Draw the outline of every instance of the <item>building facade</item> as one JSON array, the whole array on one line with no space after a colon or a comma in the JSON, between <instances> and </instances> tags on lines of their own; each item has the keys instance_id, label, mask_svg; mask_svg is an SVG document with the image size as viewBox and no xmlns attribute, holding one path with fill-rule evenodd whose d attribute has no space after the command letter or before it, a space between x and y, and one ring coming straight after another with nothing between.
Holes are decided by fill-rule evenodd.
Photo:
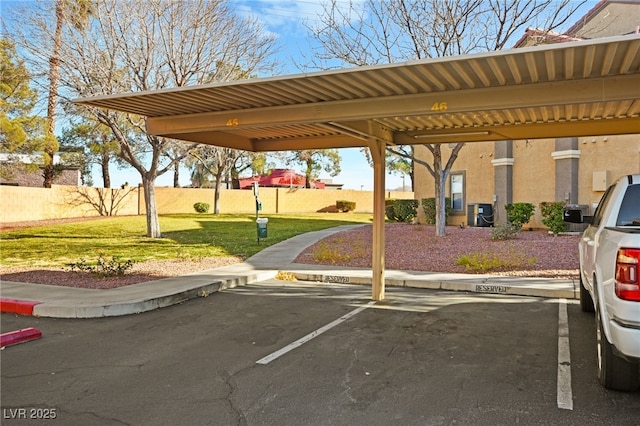
<instances>
[{"instance_id":1,"label":"building facade","mask_svg":"<svg viewBox=\"0 0 640 426\"><path fill-rule=\"evenodd\" d=\"M594 137L588 135L570 138L504 141L471 143L464 146L454 164L446 183L446 196L451 198L452 213L447 222L451 225L473 225L470 221L474 208L479 204L492 206L491 219L495 224L506 223L506 204L518 202L533 203L537 210L529 225L534 228L543 227L538 206L541 202L561 201L570 204L580 205L587 214L592 214L607 186L619 177L627 174L640 173L640 128L638 134ZM536 29L529 29L514 47L525 47L538 44L576 41L600 37L616 36L640 32L640 2L626 0L610 1L606 0L600 2L564 34L545 33ZM434 180L426 168L415 162L414 183L416 199L434 197ZM432 164L432 156L427 148L417 145L413 155ZM453 145L445 144L441 147L443 159L449 159Z\"/></svg>"},{"instance_id":2,"label":"building facade","mask_svg":"<svg viewBox=\"0 0 640 426\"><path fill-rule=\"evenodd\" d=\"M6 169L12 171L0 176L0 185L4 185L34 187L42 187L44 180L42 166L35 166L40 160L40 155L12 154L0 153L0 167L6 167ZM59 167L52 183L56 185L66 185L79 186L82 184L80 168L71 166ZM54 164L59 165L64 165L60 153L54 154ZM22 164L24 167L19 165L11 167L6 165L12 163Z\"/></svg>"}]
</instances>

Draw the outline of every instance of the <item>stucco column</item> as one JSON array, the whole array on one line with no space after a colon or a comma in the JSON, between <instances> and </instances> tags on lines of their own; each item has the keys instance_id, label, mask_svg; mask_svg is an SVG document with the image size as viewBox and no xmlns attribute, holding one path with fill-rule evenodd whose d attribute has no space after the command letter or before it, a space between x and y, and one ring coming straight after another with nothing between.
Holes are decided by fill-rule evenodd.
<instances>
[{"instance_id":1,"label":"stucco column","mask_svg":"<svg viewBox=\"0 0 640 426\"><path fill-rule=\"evenodd\" d=\"M570 138L557 138L555 141L555 151L550 154L555 161L555 201L562 201L572 204L578 204L579 181L578 180L580 151L577 137Z\"/></svg>"},{"instance_id":2,"label":"stucco column","mask_svg":"<svg viewBox=\"0 0 640 426\"><path fill-rule=\"evenodd\" d=\"M513 167L514 163L513 152L513 142L509 140L507 141L498 141L494 142L494 158L492 162L494 169L494 224L507 223L505 205L513 202Z\"/></svg>"}]
</instances>

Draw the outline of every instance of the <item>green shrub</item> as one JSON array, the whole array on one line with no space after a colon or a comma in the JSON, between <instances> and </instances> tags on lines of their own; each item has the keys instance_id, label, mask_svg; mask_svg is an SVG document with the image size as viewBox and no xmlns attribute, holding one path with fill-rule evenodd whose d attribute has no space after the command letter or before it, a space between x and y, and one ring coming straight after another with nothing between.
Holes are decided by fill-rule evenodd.
<instances>
[{"instance_id":1,"label":"green shrub","mask_svg":"<svg viewBox=\"0 0 640 426\"><path fill-rule=\"evenodd\" d=\"M324 241L322 241L315 250L312 254L314 260L318 262L329 262L332 264L341 263L350 261L351 257L350 255L342 252L339 247L334 247Z\"/></svg>"},{"instance_id":2,"label":"green shrub","mask_svg":"<svg viewBox=\"0 0 640 426\"><path fill-rule=\"evenodd\" d=\"M537 257L533 256L529 256L525 253L517 251L513 247L509 247L504 253L498 253L490 251L474 252L470 254L465 254L461 256L456 260L456 264L463 266L468 270L474 272L485 272L495 270L499 270L514 269L531 266L537 262Z\"/></svg>"},{"instance_id":3,"label":"green shrub","mask_svg":"<svg viewBox=\"0 0 640 426\"><path fill-rule=\"evenodd\" d=\"M512 223L504 223L506 224L495 225L491 230L491 240L504 240L508 239L513 238L520 232L521 229L522 228Z\"/></svg>"},{"instance_id":4,"label":"green shrub","mask_svg":"<svg viewBox=\"0 0 640 426\"><path fill-rule=\"evenodd\" d=\"M70 263L69 265L72 272L88 272L98 277L104 277L121 276L125 274L127 270L131 268L134 262L131 260L126 260L125 262L121 262L118 258L114 256L109 260L105 259L101 253L97 260L97 266L89 265L82 257L78 263Z\"/></svg>"},{"instance_id":5,"label":"green shrub","mask_svg":"<svg viewBox=\"0 0 640 426\"><path fill-rule=\"evenodd\" d=\"M521 229L523 225L527 223L533 215L535 210L535 206L530 203L514 203L510 204L506 204L505 207L507 214L507 221L517 226Z\"/></svg>"},{"instance_id":6,"label":"green shrub","mask_svg":"<svg viewBox=\"0 0 640 426\"><path fill-rule=\"evenodd\" d=\"M421 199L421 205L425 216L426 224L436 224L436 211L435 198L431 198L427 198ZM452 210L451 205L451 201L449 197L445 197L445 217L448 218Z\"/></svg>"},{"instance_id":7,"label":"green shrub","mask_svg":"<svg viewBox=\"0 0 640 426\"><path fill-rule=\"evenodd\" d=\"M413 221L417 215L418 201L411 199L399 199L395 200L394 199L392 204L387 206L385 210L387 215L388 219L393 221L409 223Z\"/></svg>"},{"instance_id":8,"label":"green shrub","mask_svg":"<svg viewBox=\"0 0 640 426\"><path fill-rule=\"evenodd\" d=\"M196 202L193 206L194 210L199 213L207 213L209 210L210 206L208 203L200 202Z\"/></svg>"},{"instance_id":9,"label":"green shrub","mask_svg":"<svg viewBox=\"0 0 640 426\"><path fill-rule=\"evenodd\" d=\"M564 202L542 202L539 206L543 217L542 222L555 235L565 231L566 227L564 220Z\"/></svg>"},{"instance_id":10,"label":"green shrub","mask_svg":"<svg viewBox=\"0 0 640 426\"><path fill-rule=\"evenodd\" d=\"M468 271L483 272L499 268L501 265L501 261L499 257L492 254L475 252L469 255L465 254L461 256L456 260L456 264L465 267Z\"/></svg>"},{"instance_id":11,"label":"green shrub","mask_svg":"<svg viewBox=\"0 0 640 426\"><path fill-rule=\"evenodd\" d=\"M338 211L343 212L347 212L355 210L356 207L356 203L351 201L343 200L339 200L337 201L336 202L336 207Z\"/></svg>"}]
</instances>

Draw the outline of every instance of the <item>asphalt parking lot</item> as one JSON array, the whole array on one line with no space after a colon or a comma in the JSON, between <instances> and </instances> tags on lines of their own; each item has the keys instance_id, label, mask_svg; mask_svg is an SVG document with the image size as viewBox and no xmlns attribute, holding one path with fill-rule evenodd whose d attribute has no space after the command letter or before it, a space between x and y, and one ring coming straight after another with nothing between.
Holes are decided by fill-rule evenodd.
<instances>
[{"instance_id":1,"label":"asphalt parking lot","mask_svg":"<svg viewBox=\"0 0 640 426\"><path fill-rule=\"evenodd\" d=\"M150 424L257 425L265 424L404 425L488 424L640 425L640 393L609 392L596 383L594 317L581 312L576 301L396 288L387 289L387 301L371 304L369 287L275 281L268 282L237 288L156 311L123 317L77 320L23 317L2 313L1 332L30 327L40 328L43 338L1 350L2 424L42 424L47 414L49 423L72 425Z\"/></svg>"}]
</instances>

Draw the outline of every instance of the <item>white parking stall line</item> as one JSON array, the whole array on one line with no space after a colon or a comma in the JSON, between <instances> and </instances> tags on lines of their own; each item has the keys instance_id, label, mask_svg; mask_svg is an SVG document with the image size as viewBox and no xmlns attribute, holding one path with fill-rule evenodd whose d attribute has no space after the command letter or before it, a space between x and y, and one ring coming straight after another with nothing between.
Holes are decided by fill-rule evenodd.
<instances>
[{"instance_id":1,"label":"white parking stall line","mask_svg":"<svg viewBox=\"0 0 640 426\"><path fill-rule=\"evenodd\" d=\"M366 304L346 314L334 321L312 332L279 350L268 355L255 362L257 363L265 365L316 337L334 327L338 325L362 311L372 306L377 302L371 301Z\"/></svg>"},{"instance_id":2,"label":"white parking stall line","mask_svg":"<svg viewBox=\"0 0 640 426\"><path fill-rule=\"evenodd\" d=\"M567 310L567 303L566 299L559 299L559 306L558 331L558 359L557 382L557 402L558 408L562 409L573 410L573 400L571 382L571 370L568 321Z\"/></svg>"}]
</instances>

